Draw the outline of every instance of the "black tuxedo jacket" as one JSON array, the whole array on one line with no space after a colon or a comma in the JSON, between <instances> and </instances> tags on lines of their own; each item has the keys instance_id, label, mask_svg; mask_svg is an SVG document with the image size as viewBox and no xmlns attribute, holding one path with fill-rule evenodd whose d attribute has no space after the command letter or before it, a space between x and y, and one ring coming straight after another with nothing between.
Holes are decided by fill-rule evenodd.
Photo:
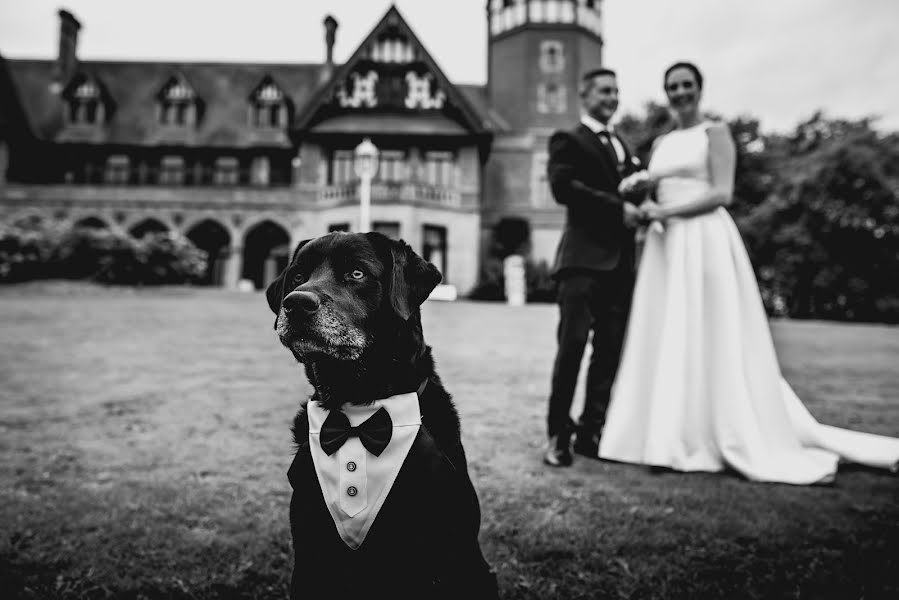
<instances>
[{"instance_id":1,"label":"black tuxedo jacket","mask_svg":"<svg viewBox=\"0 0 899 600\"><path fill-rule=\"evenodd\" d=\"M497 598L496 580L481 552L478 541L480 511L476 493L468 475L461 443L443 453L423 423L390 492L361 546L353 551L342 540L328 511L314 468L307 435L305 444L298 435L299 448L287 475L293 490L290 513L295 556L295 566L291 584L291 599L353 599L367 598L484 600ZM301 429L305 418L308 431L308 418L304 411L298 417L297 429Z\"/></svg>"},{"instance_id":2,"label":"black tuxedo jacket","mask_svg":"<svg viewBox=\"0 0 899 600\"><path fill-rule=\"evenodd\" d=\"M548 178L555 201L567 207L566 225L557 251L553 274L557 278L567 272L607 271L616 268L622 260L627 268L633 271L634 243L634 232L623 224L623 201L617 191L620 180L635 170L632 155L623 142L626 158L620 168L611 143L604 143L596 133L582 124L570 131L556 131L549 140Z\"/></svg>"}]
</instances>

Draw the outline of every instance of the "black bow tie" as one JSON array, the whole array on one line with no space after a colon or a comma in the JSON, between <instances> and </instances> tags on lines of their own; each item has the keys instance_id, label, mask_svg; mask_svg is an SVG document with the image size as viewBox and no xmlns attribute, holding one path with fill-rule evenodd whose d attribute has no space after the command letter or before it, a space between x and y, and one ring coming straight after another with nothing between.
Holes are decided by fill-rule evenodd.
<instances>
[{"instance_id":1,"label":"black bow tie","mask_svg":"<svg viewBox=\"0 0 899 600\"><path fill-rule=\"evenodd\" d=\"M358 427L351 427L348 417L342 412L335 410L330 411L322 426L320 436L320 444L323 451L329 456L335 453L346 441L350 436L357 436L365 448L375 456L379 456L391 441L393 425L389 413L382 407Z\"/></svg>"}]
</instances>

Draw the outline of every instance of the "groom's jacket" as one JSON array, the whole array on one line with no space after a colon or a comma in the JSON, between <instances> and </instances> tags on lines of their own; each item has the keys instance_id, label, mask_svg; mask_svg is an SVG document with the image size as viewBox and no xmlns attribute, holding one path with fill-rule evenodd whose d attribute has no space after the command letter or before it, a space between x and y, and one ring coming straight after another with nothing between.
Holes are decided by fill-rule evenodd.
<instances>
[{"instance_id":1,"label":"groom's jacket","mask_svg":"<svg viewBox=\"0 0 899 600\"><path fill-rule=\"evenodd\" d=\"M634 252L634 234L623 224L623 201L617 191L621 179L634 171L634 161L624 142L625 160L621 165L610 143L605 143L587 126L581 124L573 130L555 132L549 140L548 178L555 201L567 207L566 225L557 251L553 274L556 278L568 271L605 271L613 269L623 260L632 263Z\"/></svg>"}]
</instances>

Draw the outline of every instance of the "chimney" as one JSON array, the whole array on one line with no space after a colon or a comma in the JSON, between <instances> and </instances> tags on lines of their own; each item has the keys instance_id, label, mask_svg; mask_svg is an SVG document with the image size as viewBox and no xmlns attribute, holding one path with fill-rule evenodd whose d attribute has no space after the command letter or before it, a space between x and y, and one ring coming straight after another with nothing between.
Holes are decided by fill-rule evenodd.
<instances>
[{"instance_id":1,"label":"chimney","mask_svg":"<svg viewBox=\"0 0 899 600\"><path fill-rule=\"evenodd\" d=\"M55 71L56 82L61 86L65 85L74 74L77 63L77 45L78 35L81 25L71 13L65 10L58 10L59 20L59 48Z\"/></svg>"},{"instance_id":2,"label":"chimney","mask_svg":"<svg viewBox=\"0 0 899 600\"><path fill-rule=\"evenodd\" d=\"M334 69L333 56L333 48L335 43L336 31L338 27L338 23L333 16L327 15L324 20L326 52L326 58L323 66L321 79L324 81L329 80Z\"/></svg>"}]
</instances>

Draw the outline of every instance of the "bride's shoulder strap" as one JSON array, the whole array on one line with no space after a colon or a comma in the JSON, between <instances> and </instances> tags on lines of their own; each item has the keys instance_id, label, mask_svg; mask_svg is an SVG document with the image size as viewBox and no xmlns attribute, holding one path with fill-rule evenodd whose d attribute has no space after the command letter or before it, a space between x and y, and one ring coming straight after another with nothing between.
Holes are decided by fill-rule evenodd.
<instances>
[{"instance_id":1,"label":"bride's shoulder strap","mask_svg":"<svg viewBox=\"0 0 899 600\"><path fill-rule=\"evenodd\" d=\"M661 142L666 136L666 133L662 133L657 136L652 140L650 148L650 155L652 155L655 151Z\"/></svg>"},{"instance_id":2,"label":"bride's shoulder strap","mask_svg":"<svg viewBox=\"0 0 899 600\"><path fill-rule=\"evenodd\" d=\"M729 133L729 127L726 121L720 119L710 120L712 119L704 121L701 125L701 127L704 131L709 132L713 130L717 132L725 132Z\"/></svg>"}]
</instances>

